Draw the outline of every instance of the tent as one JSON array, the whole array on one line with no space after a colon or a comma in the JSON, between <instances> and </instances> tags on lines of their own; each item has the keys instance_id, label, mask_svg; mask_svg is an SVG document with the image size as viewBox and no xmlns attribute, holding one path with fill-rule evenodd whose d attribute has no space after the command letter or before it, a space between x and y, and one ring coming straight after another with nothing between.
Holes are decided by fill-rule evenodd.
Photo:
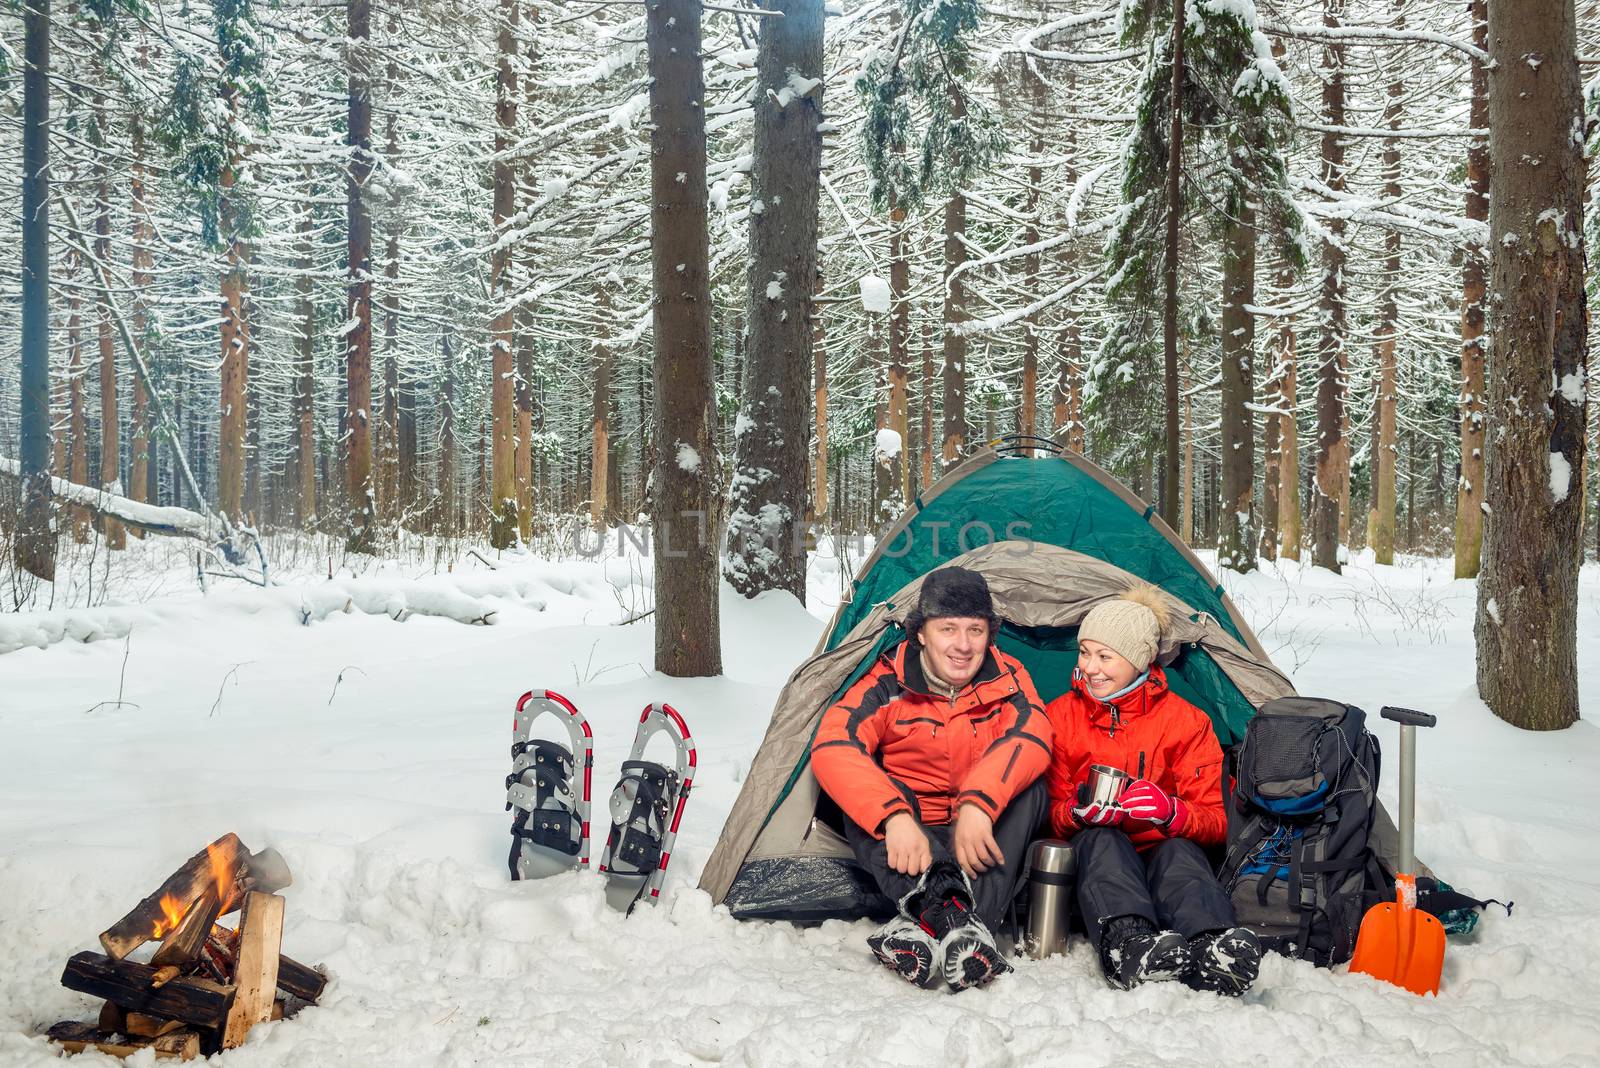
<instances>
[{"instance_id":1,"label":"tent","mask_svg":"<svg viewBox=\"0 0 1600 1068\"><path fill-rule=\"evenodd\" d=\"M780 694L770 724L699 885L739 918L808 921L887 914L891 909L857 865L840 833L842 814L821 791L809 766L809 749L824 710L905 634L902 623L928 571L951 563L984 573L1004 621L996 642L1026 666L1045 700L1064 691L1077 658L1076 627L1090 608L1143 580L1156 585L1173 600L1175 624L1159 650L1173 689L1207 711L1224 746L1240 741L1246 723L1264 701L1295 692L1286 677L1275 668L1213 575L1145 502L1084 457L1058 448L1034 457L1031 442L983 448L949 471L883 534L812 656L793 672Z\"/></svg>"}]
</instances>

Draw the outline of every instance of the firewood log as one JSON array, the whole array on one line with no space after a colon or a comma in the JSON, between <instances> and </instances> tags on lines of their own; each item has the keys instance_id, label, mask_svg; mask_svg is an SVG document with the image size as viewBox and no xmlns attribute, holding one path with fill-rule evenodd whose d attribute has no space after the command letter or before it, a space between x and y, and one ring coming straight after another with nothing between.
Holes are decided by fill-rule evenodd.
<instances>
[{"instance_id":1,"label":"firewood log","mask_svg":"<svg viewBox=\"0 0 1600 1068\"><path fill-rule=\"evenodd\" d=\"M238 954L235 973L236 995L228 1015L222 1038L222 1048L231 1049L241 1045L251 1027L270 1018L277 985L285 901L277 895L252 892L247 895L241 917Z\"/></svg>"},{"instance_id":2,"label":"firewood log","mask_svg":"<svg viewBox=\"0 0 1600 1068\"><path fill-rule=\"evenodd\" d=\"M163 1018L144 1013L133 1012L126 1014L124 1025L120 1030L125 1035L144 1038L156 1038L182 1028L184 1025L181 1021Z\"/></svg>"},{"instance_id":3,"label":"firewood log","mask_svg":"<svg viewBox=\"0 0 1600 1068\"><path fill-rule=\"evenodd\" d=\"M102 954L85 950L70 959L62 976L61 984L69 989L116 1002L127 1010L176 1019L201 1027L221 1028L226 1022L235 997L234 987L195 977L180 977L160 987L150 986L156 969L136 962L115 960Z\"/></svg>"},{"instance_id":4,"label":"firewood log","mask_svg":"<svg viewBox=\"0 0 1600 1068\"><path fill-rule=\"evenodd\" d=\"M113 1034L127 1033L125 1029L126 1025L127 1012L122 1006L110 1001L104 1001L101 1006L97 1023L98 1030Z\"/></svg>"},{"instance_id":5,"label":"firewood log","mask_svg":"<svg viewBox=\"0 0 1600 1068\"><path fill-rule=\"evenodd\" d=\"M277 989L282 993L312 1004L317 1002L327 983L327 977L319 968L307 965L280 953L278 970ZM213 925L212 934L207 943L209 959L217 962L231 981L236 956L237 932L222 925Z\"/></svg>"},{"instance_id":6,"label":"firewood log","mask_svg":"<svg viewBox=\"0 0 1600 1068\"><path fill-rule=\"evenodd\" d=\"M279 991L311 1003L316 1003L327 983L327 977L317 969L280 955L277 987Z\"/></svg>"},{"instance_id":7,"label":"firewood log","mask_svg":"<svg viewBox=\"0 0 1600 1068\"><path fill-rule=\"evenodd\" d=\"M147 1039L130 1037L119 1039L116 1035L76 1021L65 1021L52 1026L46 1035L69 1053L80 1053L90 1049L112 1056L127 1058L147 1048L152 1049L156 1059L191 1060L200 1054L200 1037L196 1031L181 1028L156 1037Z\"/></svg>"},{"instance_id":8,"label":"firewood log","mask_svg":"<svg viewBox=\"0 0 1600 1068\"><path fill-rule=\"evenodd\" d=\"M166 935L150 961L157 967L169 965L187 965L196 958L217 917L221 914L223 905L214 886L207 888L188 910L176 928Z\"/></svg>"},{"instance_id":9,"label":"firewood log","mask_svg":"<svg viewBox=\"0 0 1600 1068\"><path fill-rule=\"evenodd\" d=\"M141 944L156 936L157 924L166 920L166 911L162 907L162 898L167 898L186 913L200 896L216 882L208 850L202 850L186 862L132 910L100 935L100 941L107 954L120 961ZM228 833L208 847L218 853L220 863L230 872L236 872L249 853L234 833ZM229 903L222 901L224 912Z\"/></svg>"}]
</instances>

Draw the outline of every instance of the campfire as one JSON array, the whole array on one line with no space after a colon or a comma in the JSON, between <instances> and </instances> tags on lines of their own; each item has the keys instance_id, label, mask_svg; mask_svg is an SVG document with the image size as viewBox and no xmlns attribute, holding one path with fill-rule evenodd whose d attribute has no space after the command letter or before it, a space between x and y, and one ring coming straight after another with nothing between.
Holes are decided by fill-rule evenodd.
<instances>
[{"instance_id":1,"label":"campfire","mask_svg":"<svg viewBox=\"0 0 1600 1068\"><path fill-rule=\"evenodd\" d=\"M291 1014L304 1004L317 1002L327 978L319 971L280 954L285 899L276 893L293 881L283 858L270 848L253 854L230 832L190 859L130 912L98 936L104 952L83 951L69 959L61 981L64 987L105 999L95 1024L66 1020L49 1029L49 1037L72 1053L90 1049L122 1057L150 1047L157 1058L186 1060L240 1046L254 1024ZM146 964L126 958L146 942L160 942ZM218 921L237 911L237 925L229 928Z\"/></svg>"}]
</instances>

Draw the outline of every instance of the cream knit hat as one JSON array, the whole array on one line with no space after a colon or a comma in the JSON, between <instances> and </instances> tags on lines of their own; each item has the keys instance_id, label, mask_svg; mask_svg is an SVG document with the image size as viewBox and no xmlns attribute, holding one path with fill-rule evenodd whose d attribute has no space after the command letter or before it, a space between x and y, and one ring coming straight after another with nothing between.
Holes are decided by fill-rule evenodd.
<instances>
[{"instance_id":1,"label":"cream knit hat","mask_svg":"<svg viewBox=\"0 0 1600 1068\"><path fill-rule=\"evenodd\" d=\"M1142 585L1131 589L1115 599L1101 603L1087 613L1079 627L1079 641L1090 640L1107 646L1141 670L1148 668L1155 658L1159 648L1160 636L1170 617L1170 608L1154 586Z\"/></svg>"}]
</instances>

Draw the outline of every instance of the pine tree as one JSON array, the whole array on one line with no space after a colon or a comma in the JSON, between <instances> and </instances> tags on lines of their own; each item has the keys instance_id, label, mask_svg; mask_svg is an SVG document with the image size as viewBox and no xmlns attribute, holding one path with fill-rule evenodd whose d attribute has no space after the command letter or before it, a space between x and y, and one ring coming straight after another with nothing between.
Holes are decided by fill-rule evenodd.
<instances>
[{"instance_id":1,"label":"pine tree","mask_svg":"<svg viewBox=\"0 0 1600 1068\"><path fill-rule=\"evenodd\" d=\"M968 422L966 409L967 343L962 324L968 319L963 266L966 260L967 186L1003 153L1007 141L995 112L975 99L972 41L980 26L983 5L977 0L899 0L899 23L889 55L874 55L857 81L856 90L866 106L860 141L871 181L869 198L876 211L916 212L930 193L945 197L944 219L943 354L943 465L953 465L965 448Z\"/></svg>"},{"instance_id":2,"label":"pine tree","mask_svg":"<svg viewBox=\"0 0 1600 1068\"><path fill-rule=\"evenodd\" d=\"M1488 436L1485 496L1487 511L1475 625L1478 693L1498 717L1529 730L1565 729L1579 718L1576 644L1578 571L1583 559L1581 473L1587 449L1587 320L1583 219L1584 145L1572 132L1582 129L1583 109L1577 61L1574 6L1571 0L1527 0L1522 4L1489 3L1487 28L1495 82L1488 101L1493 182L1490 192L1494 372L1489 381L1488 415L1496 431Z\"/></svg>"},{"instance_id":3,"label":"pine tree","mask_svg":"<svg viewBox=\"0 0 1600 1068\"><path fill-rule=\"evenodd\" d=\"M810 410L807 381L810 369L821 151L823 0L772 0L780 15L764 17L759 28L751 189L750 254L746 304L749 350L735 439L735 469L731 488L726 574L733 587L748 597L769 589L782 589L805 600L806 546L798 528L806 513L806 443Z\"/></svg>"},{"instance_id":4,"label":"pine tree","mask_svg":"<svg viewBox=\"0 0 1600 1068\"><path fill-rule=\"evenodd\" d=\"M1178 9L1156 0L1123 8L1122 41L1146 46L1145 66L1138 88L1138 118L1124 150L1121 190L1127 209L1106 246L1113 277L1108 285L1122 329L1112 331L1094 363L1092 412L1135 409L1134 431L1147 449L1159 442L1164 461L1162 517L1176 527L1179 512L1177 351L1176 226L1192 205L1202 212L1206 233L1223 248L1222 401L1224 496L1218 558L1241 570L1254 563L1252 372L1255 245L1260 231L1270 235L1280 255L1293 266L1301 263L1300 222L1287 188L1285 154L1290 136L1288 88L1265 38L1257 28L1253 6L1213 0L1196 0L1181 35L1170 33ZM1154 412L1133 399L1155 373L1157 350L1150 325L1156 314L1154 272L1159 258L1168 284L1162 292L1163 434L1151 434ZM1217 189L1221 196L1195 196L1193 188ZM1181 181L1174 182L1173 166L1181 164ZM1194 134L1186 143L1179 136L1184 127ZM1174 78L1175 54L1183 76Z\"/></svg>"},{"instance_id":5,"label":"pine tree","mask_svg":"<svg viewBox=\"0 0 1600 1068\"><path fill-rule=\"evenodd\" d=\"M16 564L41 579L55 579L55 540L51 496L48 290L49 286L48 171L49 69L50 0L26 0L24 10L24 135L22 193L23 268L22 273L22 384L20 472L22 478L21 505L13 551Z\"/></svg>"},{"instance_id":6,"label":"pine tree","mask_svg":"<svg viewBox=\"0 0 1600 1068\"><path fill-rule=\"evenodd\" d=\"M717 489L707 208L705 95L700 0L646 0L646 34L650 73L651 155L651 254L654 294L654 453L651 479L656 609L655 670L677 677L722 674L715 500Z\"/></svg>"}]
</instances>

